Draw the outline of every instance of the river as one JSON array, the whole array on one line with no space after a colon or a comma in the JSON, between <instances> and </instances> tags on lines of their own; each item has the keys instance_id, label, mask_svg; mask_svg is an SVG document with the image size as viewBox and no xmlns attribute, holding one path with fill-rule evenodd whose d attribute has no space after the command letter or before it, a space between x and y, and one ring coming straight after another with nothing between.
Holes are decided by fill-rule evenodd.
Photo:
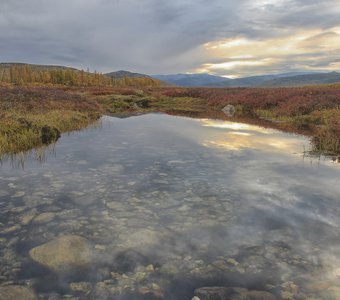
<instances>
[{"instance_id":1,"label":"river","mask_svg":"<svg viewBox=\"0 0 340 300\"><path fill-rule=\"evenodd\" d=\"M340 299L340 165L327 158L314 158L303 155L310 147L306 137L257 126L226 121L169 116L164 114L148 114L124 119L104 116L98 125L81 131L63 135L53 148L28 154L20 159L4 160L0 167L0 299L20 298L32 299L153 299L190 300L195 295L202 300L206 299L204 293L217 293L208 289L194 290L204 287L218 287L231 295L228 299Z\"/></svg>"}]
</instances>

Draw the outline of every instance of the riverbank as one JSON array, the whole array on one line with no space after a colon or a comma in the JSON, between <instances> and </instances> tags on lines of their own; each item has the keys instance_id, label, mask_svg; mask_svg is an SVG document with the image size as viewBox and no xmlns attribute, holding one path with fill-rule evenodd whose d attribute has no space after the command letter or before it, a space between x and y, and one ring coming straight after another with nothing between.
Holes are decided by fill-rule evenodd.
<instances>
[{"instance_id":1,"label":"riverbank","mask_svg":"<svg viewBox=\"0 0 340 300\"><path fill-rule=\"evenodd\" d=\"M9 86L0 88L0 155L19 153L57 141L61 133L81 129L96 121L103 114L123 114L157 112L194 117L228 119L221 111L223 107L229 104L235 106L235 114L233 118L240 121L311 136L312 151L316 153L323 153L336 154L340 153L340 88L336 86L268 89L253 89L237 88L229 89L193 88L128 88L94 87L89 88L56 86L42 87L24 87Z\"/></svg>"},{"instance_id":2,"label":"riverbank","mask_svg":"<svg viewBox=\"0 0 340 300\"><path fill-rule=\"evenodd\" d=\"M0 155L9 154L14 154L52 143L58 140L61 133L84 128L101 116L100 106L77 93L68 92L61 88L47 88L35 87L29 88L7 87L0 89Z\"/></svg>"}]
</instances>

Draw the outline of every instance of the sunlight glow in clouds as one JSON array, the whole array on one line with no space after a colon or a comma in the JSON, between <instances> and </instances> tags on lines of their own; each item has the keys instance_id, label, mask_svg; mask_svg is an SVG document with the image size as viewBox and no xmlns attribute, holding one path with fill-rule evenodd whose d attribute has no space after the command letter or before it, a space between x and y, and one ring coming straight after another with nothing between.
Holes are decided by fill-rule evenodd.
<instances>
[{"instance_id":1,"label":"sunlight glow in clouds","mask_svg":"<svg viewBox=\"0 0 340 300\"><path fill-rule=\"evenodd\" d=\"M218 40L204 45L209 57L213 60L222 60L222 62L208 63L201 65L196 71L223 75L236 73L242 75L249 73L255 74L263 72L264 73L282 72L288 68L303 70L308 70L337 71L340 67L340 62L338 61L340 57L340 27L335 27L326 32L318 29L304 30L279 38L255 39L240 37Z\"/></svg>"},{"instance_id":2,"label":"sunlight glow in clouds","mask_svg":"<svg viewBox=\"0 0 340 300\"><path fill-rule=\"evenodd\" d=\"M265 59L256 61L248 60L247 61L237 60L228 62L213 64L205 64L203 69L202 70L204 73L204 69L210 70L214 70L215 71L219 69L224 70L232 70L238 68L242 66L257 66L270 65L271 61L271 59L267 58Z\"/></svg>"},{"instance_id":3,"label":"sunlight glow in clouds","mask_svg":"<svg viewBox=\"0 0 340 300\"><path fill-rule=\"evenodd\" d=\"M282 5L282 1L280 0L254 0L252 5L256 8L257 7L264 8L269 5L278 6Z\"/></svg>"}]
</instances>

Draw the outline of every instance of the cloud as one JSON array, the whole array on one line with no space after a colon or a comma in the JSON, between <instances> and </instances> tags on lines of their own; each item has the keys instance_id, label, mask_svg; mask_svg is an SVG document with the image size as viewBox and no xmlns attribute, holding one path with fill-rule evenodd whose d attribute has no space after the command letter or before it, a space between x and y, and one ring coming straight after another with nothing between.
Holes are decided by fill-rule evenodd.
<instances>
[{"instance_id":1,"label":"cloud","mask_svg":"<svg viewBox=\"0 0 340 300\"><path fill-rule=\"evenodd\" d=\"M339 69L340 49L340 39L339 26L325 31L318 29L306 29L298 31L282 37L259 38L255 39L242 36L240 37L221 40L204 44L207 51L212 58L221 58L216 62L202 64L198 70L202 72L207 72L233 76L240 75L270 73L301 70L313 70L331 71ZM236 52L238 56L235 57Z\"/></svg>"},{"instance_id":2,"label":"cloud","mask_svg":"<svg viewBox=\"0 0 340 300\"><path fill-rule=\"evenodd\" d=\"M291 43L290 38L297 32L316 32L315 40L305 41L305 49L317 46L320 40L329 42L332 38L324 33L339 34L329 30L340 27L340 5L338 1L276 0L243 0L239 1L213 0L208 2L204 0L145 0L141 1L133 0L26 0L24 6L20 0L2 0L0 4L0 61L22 61L35 63L62 64L102 71L109 71L117 69L125 69L148 73L166 73L191 71L199 69L211 72L222 73L222 69L206 68L205 66L219 61L226 64L225 74L242 75L268 70L259 65L248 68L243 59L230 71L230 57L253 56L253 61L270 60L285 69L287 56L294 54L287 49L282 49L280 59L276 55L273 60L271 53L261 54L253 51L227 52L216 55L205 46L210 43L214 44L224 41L234 42L247 41L250 51L253 43L273 44L274 40L286 39L287 48ZM324 43L325 47L316 50L323 52L326 57L330 52L335 60L339 57L338 49L330 48ZM300 64L307 68L310 64L305 65L302 59ZM238 50L234 47L229 49Z\"/></svg>"}]
</instances>

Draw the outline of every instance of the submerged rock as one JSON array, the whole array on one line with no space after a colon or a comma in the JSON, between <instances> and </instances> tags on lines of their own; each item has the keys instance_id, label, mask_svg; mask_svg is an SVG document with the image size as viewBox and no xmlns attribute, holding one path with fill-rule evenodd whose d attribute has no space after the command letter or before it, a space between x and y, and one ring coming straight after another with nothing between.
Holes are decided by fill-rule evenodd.
<instances>
[{"instance_id":1,"label":"submerged rock","mask_svg":"<svg viewBox=\"0 0 340 300\"><path fill-rule=\"evenodd\" d=\"M160 269L160 273L168 276L172 276L176 275L179 271L179 266L173 262L168 262L164 264L163 264Z\"/></svg>"},{"instance_id":2,"label":"submerged rock","mask_svg":"<svg viewBox=\"0 0 340 300\"><path fill-rule=\"evenodd\" d=\"M96 196L94 195L90 195L90 194L88 195L79 195L72 198L72 201L76 204L84 206L87 206L92 204L96 202L97 200Z\"/></svg>"},{"instance_id":3,"label":"submerged rock","mask_svg":"<svg viewBox=\"0 0 340 300\"><path fill-rule=\"evenodd\" d=\"M138 249L138 251L142 253L143 251L148 249L153 246L160 245L162 240L164 236L163 232L149 229L141 229L139 230L135 230L132 232L127 232L124 234L120 236L121 244L119 245L121 248L128 249Z\"/></svg>"},{"instance_id":4,"label":"submerged rock","mask_svg":"<svg viewBox=\"0 0 340 300\"><path fill-rule=\"evenodd\" d=\"M25 225L24 226L29 224L35 217L37 212L36 209L32 209L32 210L19 217L19 218L21 225Z\"/></svg>"},{"instance_id":5,"label":"submerged rock","mask_svg":"<svg viewBox=\"0 0 340 300\"><path fill-rule=\"evenodd\" d=\"M26 193L23 191L19 191L15 193L12 197L13 198L18 198L23 197Z\"/></svg>"},{"instance_id":6,"label":"submerged rock","mask_svg":"<svg viewBox=\"0 0 340 300\"><path fill-rule=\"evenodd\" d=\"M228 298L231 293L232 292L230 288L224 287L203 287L195 290L195 296L197 297L201 300L223 300L230 299Z\"/></svg>"},{"instance_id":7,"label":"submerged rock","mask_svg":"<svg viewBox=\"0 0 340 300\"><path fill-rule=\"evenodd\" d=\"M35 293L32 289L28 287L22 286L12 285L14 286L6 286L0 287L0 300L20 299L21 300L35 300L37 299L37 295Z\"/></svg>"},{"instance_id":8,"label":"submerged rock","mask_svg":"<svg viewBox=\"0 0 340 300\"><path fill-rule=\"evenodd\" d=\"M18 225L14 225L6 228L0 231L1 234L10 234L20 230L21 229L21 225L17 224Z\"/></svg>"},{"instance_id":9,"label":"submerged rock","mask_svg":"<svg viewBox=\"0 0 340 300\"><path fill-rule=\"evenodd\" d=\"M272 294L266 291L250 291L246 289L242 288L224 287L203 287L195 290L195 296L201 300L276 300L276 297Z\"/></svg>"},{"instance_id":10,"label":"submerged rock","mask_svg":"<svg viewBox=\"0 0 340 300\"><path fill-rule=\"evenodd\" d=\"M87 282L72 282L74 283L70 283L70 289L75 292L87 294L90 293L92 287L91 283Z\"/></svg>"},{"instance_id":11,"label":"submerged rock","mask_svg":"<svg viewBox=\"0 0 340 300\"><path fill-rule=\"evenodd\" d=\"M94 257L92 247L88 241L84 238L79 236L71 235L66 236L62 236L51 241L47 243L34 248L30 250L29 254L32 259L37 262L49 268L54 271L59 272L66 272L73 268L83 268L87 267L91 265Z\"/></svg>"},{"instance_id":12,"label":"submerged rock","mask_svg":"<svg viewBox=\"0 0 340 300\"><path fill-rule=\"evenodd\" d=\"M52 212L44 212L46 213L42 213L34 218L33 221L33 223L41 224L42 223L46 223L50 222L55 218L56 214Z\"/></svg>"},{"instance_id":13,"label":"submerged rock","mask_svg":"<svg viewBox=\"0 0 340 300\"><path fill-rule=\"evenodd\" d=\"M239 293L239 294L232 297L231 299L234 300L276 300L276 297L272 294L266 291L246 291Z\"/></svg>"}]
</instances>

